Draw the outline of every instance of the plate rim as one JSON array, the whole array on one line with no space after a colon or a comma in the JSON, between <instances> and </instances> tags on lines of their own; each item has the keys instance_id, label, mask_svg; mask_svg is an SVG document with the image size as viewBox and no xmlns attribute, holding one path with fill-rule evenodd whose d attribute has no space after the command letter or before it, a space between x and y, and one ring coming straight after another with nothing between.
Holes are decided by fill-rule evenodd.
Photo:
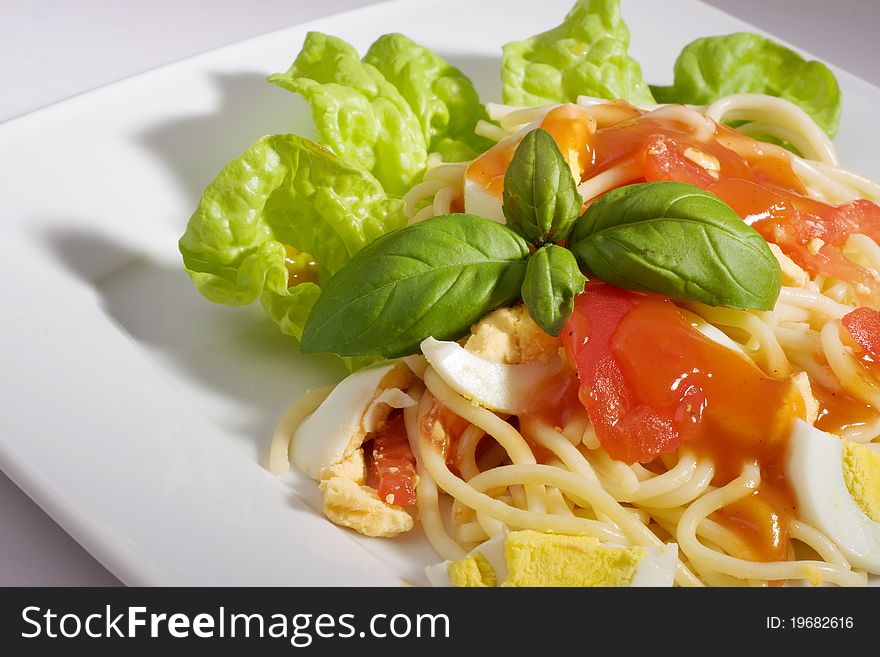
<instances>
[{"instance_id":1,"label":"plate rim","mask_svg":"<svg viewBox=\"0 0 880 657\"><path fill-rule=\"evenodd\" d=\"M15 449L15 439L0 436L0 470L93 557L127 586L148 586L167 583L162 580L137 551L95 530L76 507L66 503L65 497L30 464L20 458ZM100 102L100 96L140 84L186 66L198 67L201 63L229 51L248 47L292 30L300 30L328 21L359 14L366 14L395 5L405 5L410 8L417 3L413 0L383 0L372 4L326 15L305 21L288 24L280 28L241 39L144 70L83 91L6 120L0 123L0 138L36 121L53 121L53 114L62 113L82 102ZM800 53L829 65L836 75L872 93L880 94L880 87L848 71L774 36L773 38ZM681 5L699 5L762 34L770 33L719 8L697 0L678 0ZM419 5L439 4L439 0L418 0Z\"/></svg>"}]
</instances>

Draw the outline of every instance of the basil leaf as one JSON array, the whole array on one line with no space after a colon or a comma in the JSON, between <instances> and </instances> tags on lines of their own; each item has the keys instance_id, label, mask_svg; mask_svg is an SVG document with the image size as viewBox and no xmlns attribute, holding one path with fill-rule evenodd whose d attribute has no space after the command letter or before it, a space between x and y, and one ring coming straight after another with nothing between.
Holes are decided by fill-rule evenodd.
<instances>
[{"instance_id":1,"label":"basil leaf","mask_svg":"<svg viewBox=\"0 0 880 657\"><path fill-rule=\"evenodd\" d=\"M565 240L573 228L583 203L572 173L553 137L545 130L538 128L527 133L518 146L504 177L503 202L502 208L509 227L536 245Z\"/></svg>"},{"instance_id":2,"label":"basil leaf","mask_svg":"<svg viewBox=\"0 0 880 657\"><path fill-rule=\"evenodd\" d=\"M458 339L486 313L519 297L529 252L527 244L520 236L501 224L469 214L453 214L433 218L384 235L358 252L327 282L305 325L300 346L302 352L332 352L342 356L379 355L391 358L416 353L422 340L430 336L443 340Z\"/></svg>"},{"instance_id":3,"label":"basil leaf","mask_svg":"<svg viewBox=\"0 0 880 657\"><path fill-rule=\"evenodd\" d=\"M580 271L574 256L568 249L549 243L537 251L529 258L522 288L522 297L533 320L549 335L558 336L573 309L574 297L582 292L587 279Z\"/></svg>"},{"instance_id":4,"label":"basil leaf","mask_svg":"<svg viewBox=\"0 0 880 657\"><path fill-rule=\"evenodd\" d=\"M631 185L614 190L601 197L588 208L574 229L571 247L580 265L598 278L618 286L635 290L656 292L681 299L698 301L709 305L748 309L772 310L780 289L781 270L765 240L720 199L694 186L675 182L656 182Z\"/></svg>"}]
</instances>

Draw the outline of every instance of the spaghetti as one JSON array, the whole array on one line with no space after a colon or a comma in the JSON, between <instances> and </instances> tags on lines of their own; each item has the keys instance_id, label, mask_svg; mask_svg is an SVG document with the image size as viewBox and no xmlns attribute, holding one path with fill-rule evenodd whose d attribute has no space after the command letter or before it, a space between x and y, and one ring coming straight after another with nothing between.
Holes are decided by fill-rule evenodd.
<instances>
[{"instance_id":1,"label":"spaghetti","mask_svg":"<svg viewBox=\"0 0 880 657\"><path fill-rule=\"evenodd\" d=\"M877 445L880 428L880 377L841 320L861 306L875 304L880 257L875 224L848 214L846 227L815 236L805 245L790 238L799 213L815 213L835 225L839 205L880 199L880 186L840 167L831 142L800 108L784 100L756 94L736 94L703 107L672 105L641 108L583 96L576 106L519 107L490 104L486 109L497 124L481 123L477 132L500 143L472 163L443 163L433 155L423 179L404 198L410 222L469 208L469 185L488 198L500 198L498 179L518 138L535 127L546 127L557 140L577 179L585 204L616 187L662 175L709 189L731 205L771 242L782 271L784 283L774 311L761 312L676 303L681 320L739 359L750 361L769 381L791 381L800 418L847 441ZM866 584L867 572L854 566L831 537L796 513L780 524L786 536L770 549L732 515L753 513L757 499L777 514L767 468L752 457L736 463L692 440L649 461L628 463L613 457L572 390L551 401L566 405L563 413L498 414L461 395L419 356L406 358L414 381L405 392L418 403L401 410L418 477L415 508L425 534L441 559L454 560L508 528L590 536L612 545L657 547L674 541L680 547L674 582L680 585L761 585L799 581L853 586ZM576 146L566 150L565 120L580 120L591 145L586 160ZM276 432L273 455L284 449L304 406L289 412L282 431ZM781 199L793 214L773 216L754 197ZM724 174L734 167L754 195L742 201L742 190ZM747 135L771 136L791 144L801 156ZM739 133L721 124L731 120L748 122ZM276 455L273 470L282 468ZM307 400L310 409L320 397Z\"/></svg>"}]
</instances>

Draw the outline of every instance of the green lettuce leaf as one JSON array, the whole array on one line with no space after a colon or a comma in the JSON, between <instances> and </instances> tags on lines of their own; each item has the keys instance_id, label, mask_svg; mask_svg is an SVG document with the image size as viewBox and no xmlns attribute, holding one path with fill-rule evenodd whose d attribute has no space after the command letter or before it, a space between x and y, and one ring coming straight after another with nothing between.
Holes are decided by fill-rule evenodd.
<instances>
[{"instance_id":1,"label":"green lettuce leaf","mask_svg":"<svg viewBox=\"0 0 880 657\"><path fill-rule=\"evenodd\" d=\"M307 36L302 50L287 72L270 76L269 81L289 90L303 95L310 104L319 142L350 164L371 172L389 194L403 195L424 170L427 153L421 125L404 97L373 65L362 62L354 48L341 39L311 31Z\"/></svg>"},{"instance_id":2,"label":"green lettuce leaf","mask_svg":"<svg viewBox=\"0 0 880 657\"><path fill-rule=\"evenodd\" d=\"M575 101L580 94L612 99L622 98L636 105L654 104L654 100L648 86L643 80L640 65L626 53L631 35L620 14L620 0L579 0L560 26L522 41L514 42L504 45L502 65L503 97L506 103L524 105L539 105Z\"/></svg>"},{"instance_id":3,"label":"green lettuce leaf","mask_svg":"<svg viewBox=\"0 0 880 657\"><path fill-rule=\"evenodd\" d=\"M651 87L658 101L663 103L708 104L725 95L736 93L762 93L787 99L803 108L830 137L836 134L842 106L842 97L835 75L821 62L806 60L794 51L760 35L751 33L735 33L728 35L697 39L685 47L677 59L674 68L674 85L664 87Z\"/></svg>"},{"instance_id":4,"label":"green lettuce leaf","mask_svg":"<svg viewBox=\"0 0 880 657\"><path fill-rule=\"evenodd\" d=\"M247 305L258 299L283 332L300 338L305 321L319 294L321 284L342 267L354 253L379 236L406 224L402 200L388 198L377 180L367 172L342 161L327 149L296 135L275 135L260 138L243 155L227 164L205 191L179 243L185 268L201 293L211 301L231 305ZM304 259L317 261L317 268L307 270L315 280L296 284L290 277L288 246L307 255Z\"/></svg>"},{"instance_id":5,"label":"green lettuce leaf","mask_svg":"<svg viewBox=\"0 0 880 657\"><path fill-rule=\"evenodd\" d=\"M381 37L370 47L363 60L374 67L395 86L408 103L420 123L428 152L439 152L447 162L469 160L490 147L494 143L473 133L477 122L482 119L487 120L488 116L471 81L459 70L428 49L414 42L402 34L388 34Z\"/></svg>"}]
</instances>

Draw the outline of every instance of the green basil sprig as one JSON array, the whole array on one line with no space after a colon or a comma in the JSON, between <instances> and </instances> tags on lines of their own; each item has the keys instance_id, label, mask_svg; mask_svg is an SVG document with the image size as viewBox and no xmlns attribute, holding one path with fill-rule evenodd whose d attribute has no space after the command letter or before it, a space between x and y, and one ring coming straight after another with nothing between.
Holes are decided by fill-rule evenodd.
<instances>
[{"instance_id":1,"label":"green basil sprig","mask_svg":"<svg viewBox=\"0 0 880 657\"><path fill-rule=\"evenodd\" d=\"M657 182L631 185L614 190L597 199L581 217L574 230L569 245L581 266L603 281L629 289L656 292L681 299L698 301L713 306L768 310L772 309L780 290L781 270L767 243L756 231L744 223L732 208L711 194L693 186L675 182Z\"/></svg>"},{"instance_id":2,"label":"green basil sprig","mask_svg":"<svg viewBox=\"0 0 880 657\"><path fill-rule=\"evenodd\" d=\"M522 287L522 297L533 320L548 334L554 336L559 335L573 309L574 297L583 291L587 278L581 273L572 251L553 244L548 244L536 251L528 260L525 277Z\"/></svg>"},{"instance_id":3,"label":"green basil sprig","mask_svg":"<svg viewBox=\"0 0 880 657\"><path fill-rule=\"evenodd\" d=\"M421 341L429 335L441 340L458 339L476 322L493 309L510 303L519 297L529 254L528 245L520 236L501 224L468 213L436 217L384 235L357 252L326 284L305 325L299 350L307 353L331 352L344 356L381 355L390 358L417 353Z\"/></svg>"},{"instance_id":4,"label":"green basil sprig","mask_svg":"<svg viewBox=\"0 0 880 657\"><path fill-rule=\"evenodd\" d=\"M533 244L556 243L567 239L584 204L570 169L550 132L538 128L527 133L518 146L504 177L502 209L508 226Z\"/></svg>"},{"instance_id":5,"label":"green basil sprig","mask_svg":"<svg viewBox=\"0 0 880 657\"><path fill-rule=\"evenodd\" d=\"M580 204L570 201L525 203L516 207L553 209L520 216L518 227L531 226L528 239L537 250L530 256L530 246L520 234L501 224L469 214L444 215L388 233L360 250L328 280L306 323L299 349L304 352L332 352L342 356L382 356L393 358L418 352L420 342L429 335L442 340L457 339L488 312L522 297L534 321L548 334L559 335L572 310L574 297L583 291L586 280L580 269L614 285L722 307L772 309L780 289L781 270L765 240L720 199L696 187L676 182L658 182L624 186L597 199L579 219ZM531 199L549 197L541 186L548 183L539 163L508 172L512 188L533 191ZM560 238L575 224L566 248L541 240ZM550 176L560 196L567 194L562 175ZM526 153L540 153L536 137L525 145Z\"/></svg>"}]
</instances>

